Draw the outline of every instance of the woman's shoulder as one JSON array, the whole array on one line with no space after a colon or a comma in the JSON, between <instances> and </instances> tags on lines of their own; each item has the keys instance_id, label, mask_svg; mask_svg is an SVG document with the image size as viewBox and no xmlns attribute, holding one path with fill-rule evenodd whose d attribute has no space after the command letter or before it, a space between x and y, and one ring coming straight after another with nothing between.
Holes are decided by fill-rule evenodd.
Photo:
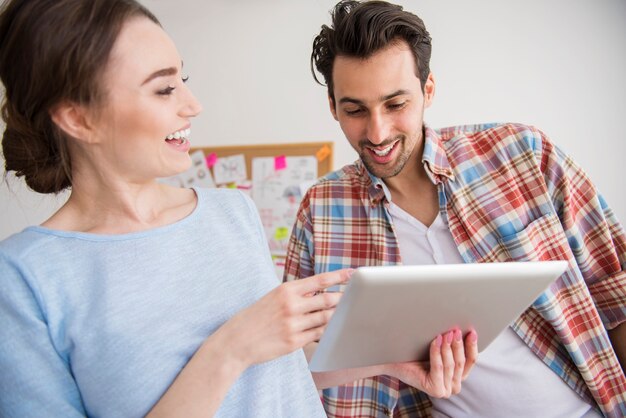
<instances>
[{"instance_id":1,"label":"woman's shoulder","mask_svg":"<svg viewBox=\"0 0 626 418\"><path fill-rule=\"evenodd\" d=\"M251 198L241 191L237 189L219 188L194 188L198 197L198 206L201 211L209 211L213 212L217 211L238 216L256 211L254 204Z\"/></svg>"},{"instance_id":2,"label":"woman's shoulder","mask_svg":"<svg viewBox=\"0 0 626 418\"><path fill-rule=\"evenodd\" d=\"M43 247L51 238L37 231L37 227L32 226L25 229L6 238L0 242L0 261L15 260L22 260L28 257L34 252Z\"/></svg>"}]
</instances>

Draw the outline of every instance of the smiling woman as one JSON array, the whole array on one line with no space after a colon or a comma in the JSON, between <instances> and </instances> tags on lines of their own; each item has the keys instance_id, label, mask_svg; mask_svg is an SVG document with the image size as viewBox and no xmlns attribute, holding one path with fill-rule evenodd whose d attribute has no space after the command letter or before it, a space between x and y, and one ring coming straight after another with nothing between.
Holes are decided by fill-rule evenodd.
<instances>
[{"instance_id":1,"label":"smiling woman","mask_svg":"<svg viewBox=\"0 0 626 418\"><path fill-rule=\"evenodd\" d=\"M340 295L318 291L347 280L347 270L316 276L291 284L278 285L259 218L249 198L235 190L176 189L155 181L189 168L191 120L202 108L185 84L180 55L151 12L132 0L14 0L5 2L0 17L0 78L5 88L2 116L7 125L1 141L7 168L41 194L70 189L69 201L41 225L32 226L0 243L0 416L66 416L136 417L141 416L325 416L301 347L319 338Z\"/></svg>"}]
</instances>

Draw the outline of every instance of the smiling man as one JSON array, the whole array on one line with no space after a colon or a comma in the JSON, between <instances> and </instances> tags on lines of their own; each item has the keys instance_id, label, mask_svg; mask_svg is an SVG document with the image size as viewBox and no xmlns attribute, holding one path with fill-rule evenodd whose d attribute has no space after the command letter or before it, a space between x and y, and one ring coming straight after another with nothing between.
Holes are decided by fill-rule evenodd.
<instances>
[{"instance_id":1,"label":"smiling man","mask_svg":"<svg viewBox=\"0 0 626 418\"><path fill-rule=\"evenodd\" d=\"M321 179L303 198L291 239L285 273L287 281L341 268L371 265L467 263L519 261L569 260L569 269L483 352L459 393L444 399L430 399L411 384L410 377L357 373L353 370L313 375L319 387L325 387L323 398L326 411L330 417L424 416L453 417L586 417L626 415L626 381L623 370L626 359L626 277L626 235L615 216L580 167L537 128L520 124L488 124L434 129L423 123L424 110L434 102L435 80L429 69L431 39L421 19L398 6L379 1L342 1L333 9L331 27L324 25L313 43L312 63L326 82L331 112L360 159Z\"/></svg>"}]
</instances>

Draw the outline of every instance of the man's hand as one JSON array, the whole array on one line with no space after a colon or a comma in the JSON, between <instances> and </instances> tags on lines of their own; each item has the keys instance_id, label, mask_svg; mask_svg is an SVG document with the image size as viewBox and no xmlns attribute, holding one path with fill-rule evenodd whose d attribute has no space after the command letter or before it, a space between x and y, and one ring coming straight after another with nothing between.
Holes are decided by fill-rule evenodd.
<instances>
[{"instance_id":1,"label":"man's hand","mask_svg":"<svg viewBox=\"0 0 626 418\"><path fill-rule=\"evenodd\" d=\"M385 365L386 374L397 378L405 383L418 389L433 397L442 398L447 398L460 392L462 381L466 379L478 356L477 343L477 334L472 330L466 335L464 344L461 331L457 329L438 336L430 345L430 362L416 362L396 363Z\"/></svg>"}]
</instances>

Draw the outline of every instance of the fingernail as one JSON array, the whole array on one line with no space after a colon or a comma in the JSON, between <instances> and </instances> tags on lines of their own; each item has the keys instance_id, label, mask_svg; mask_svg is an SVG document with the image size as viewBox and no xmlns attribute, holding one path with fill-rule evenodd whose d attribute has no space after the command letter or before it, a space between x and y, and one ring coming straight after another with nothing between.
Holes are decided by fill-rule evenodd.
<instances>
[{"instance_id":1,"label":"fingernail","mask_svg":"<svg viewBox=\"0 0 626 418\"><path fill-rule=\"evenodd\" d=\"M458 342L460 342L462 339L462 333L460 329L456 329L454 332L454 340Z\"/></svg>"},{"instance_id":2,"label":"fingernail","mask_svg":"<svg viewBox=\"0 0 626 418\"><path fill-rule=\"evenodd\" d=\"M471 330L468 337L470 342L474 343L477 342L477 335L475 331L473 330Z\"/></svg>"},{"instance_id":3,"label":"fingernail","mask_svg":"<svg viewBox=\"0 0 626 418\"><path fill-rule=\"evenodd\" d=\"M450 344L452 341L454 336L454 332L452 331L451 331L447 333L445 338L446 342L446 343Z\"/></svg>"},{"instance_id":4,"label":"fingernail","mask_svg":"<svg viewBox=\"0 0 626 418\"><path fill-rule=\"evenodd\" d=\"M441 347L442 345L442 343L443 339L441 335L438 335L436 339L435 343L437 347Z\"/></svg>"}]
</instances>

